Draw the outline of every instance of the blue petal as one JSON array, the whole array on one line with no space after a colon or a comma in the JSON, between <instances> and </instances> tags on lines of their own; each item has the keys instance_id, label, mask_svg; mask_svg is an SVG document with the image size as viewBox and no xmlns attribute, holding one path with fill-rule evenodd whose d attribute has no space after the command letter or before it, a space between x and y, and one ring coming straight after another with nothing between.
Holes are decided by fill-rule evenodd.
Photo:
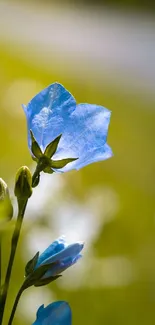
<instances>
[{"instance_id":1,"label":"blue petal","mask_svg":"<svg viewBox=\"0 0 155 325\"><path fill-rule=\"evenodd\" d=\"M41 278L45 279L43 278L48 278L52 276L55 276L60 274L68 268L75 264L82 256L82 254L81 256L80 254L75 257L71 257L65 258L65 259L61 261L57 264L51 267L51 269L47 271L43 277Z\"/></svg>"},{"instance_id":2,"label":"blue petal","mask_svg":"<svg viewBox=\"0 0 155 325\"><path fill-rule=\"evenodd\" d=\"M78 158L77 160L68 164L63 168L56 171L65 172L74 169L79 169L91 163L106 159L112 156L112 151L110 147L106 144L107 138L108 128L110 120L111 112L107 109L101 106L96 105L84 104L79 104L70 116L68 120L66 125L56 153L53 157L55 160L69 157Z\"/></svg>"},{"instance_id":3,"label":"blue petal","mask_svg":"<svg viewBox=\"0 0 155 325\"><path fill-rule=\"evenodd\" d=\"M107 135L111 112L107 109L101 106L88 104L81 104L77 105L73 96L61 85L57 83L54 83L39 93L31 100L27 106L23 106L27 118L28 130L28 140L29 148L31 147L30 130L31 128L42 150L54 139L59 135L62 134L62 136L58 146L58 150L52 159L75 158L79 159L68 164L63 168L55 171L59 172L65 172L74 169L79 169L91 163L106 159L112 157L112 150L107 144Z\"/></svg>"},{"instance_id":4,"label":"blue petal","mask_svg":"<svg viewBox=\"0 0 155 325\"><path fill-rule=\"evenodd\" d=\"M70 115L76 107L76 103L74 98L62 85L58 83L54 83L49 86L43 90L38 94L28 103L27 107L23 105L23 108L25 112L27 120L28 134L28 145L31 150L30 128L32 130L35 137L42 150L46 149L44 148L59 135L62 133L68 121Z\"/></svg>"},{"instance_id":5,"label":"blue petal","mask_svg":"<svg viewBox=\"0 0 155 325\"><path fill-rule=\"evenodd\" d=\"M71 309L68 303L64 301L58 301L48 305L45 309L43 304L38 310L37 314L37 318L33 325L71 325L72 321L72 318Z\"/></svg>"},{"instance_id":6,"label":"blue petal","mask_svg":"<svg viewBox=\"0 0 155 325\"><path fill-rule=\"evenodd\" d=\"M61 238L63 237L59 238L52 243L43 253L39 256L38 261L36 265L36 268L41 265L44 261L50 258L54 255L65 249L65 248L67 245L63 238Z\"/></svg>"},{"instance_id":7,"label":"blue petal","mask_svg":"<svg viewBox=\"0 0 155 325\"><path fill-rule=\"evenodd\" d=\"M74 258L80 253L84 246L84 244L82 243L74 243L76 244L72 244L67 247L59 252L57 254L53 255L42 262L42 264L48 264L53 262L65 260L63 259L70 257L70 258Z\"/></svg>"}]
</instances>

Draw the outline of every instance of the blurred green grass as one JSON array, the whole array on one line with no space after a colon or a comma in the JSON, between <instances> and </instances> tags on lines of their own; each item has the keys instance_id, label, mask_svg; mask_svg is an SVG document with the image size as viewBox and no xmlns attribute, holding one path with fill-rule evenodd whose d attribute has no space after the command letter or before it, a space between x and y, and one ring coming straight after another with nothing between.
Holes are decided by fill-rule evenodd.
<instances>
[{"instance_id":1,"label":"blurred green grass","mask_svg":"<svg viewBox=\"0 0 155 325\"><path fill-rule=\"evenodd\" d=\"M31 165L31 158L27 146L27 139L25 117L19 104L28 102L33 95L42 88L55 81L59 81L67 87L79 102L87 102L100 104L112 110L112 115L108 138L108 143L113 149L114 157L107 161L94 164L87 167L78 172L74 172L63 175L67 183L67 189L80 201L84 201L88 191L96 186L103 186L112 188L118 196L119 208L113 220L105 225L94 245L97 257L102 257L122 255L130 257L138 275L133 283L120 288L85 288L73 291L62 290L55 285L51 286L59 298L70 301L73 311L73 324L114 324L151 325L155 320L154 308L155 298L155 199L155 152L154 148L155 130L155 119L154 100L143 94L134 93L131 89L125 89L122 82L122 88L114 85L110 86L105 80L99 85L96 76L88 76L87 83L80 83L78 78L70 78L70 69L68 65L68 76L64 75L56 66L60 63L56 62L52 74L44 71L41 67L34 66L32 61L28 61L12 52L3 43L0 48L0 146L1 150L0 169L0 176L11 184L17 170L22 165ZM13 273L13 278L10 290L10 297L7 308L9 312L19 282L22 283L24 266L22 256L24 252L19 249ZM4 265L6 266L7 257L9 252L9 241L6 235L4 241ZM17 317L13 324L17 325L21 324L21 319ZM17 109L13 102L16 97ZM26 320L22 320L23 325L27 324ZM92 277L97 277L97 274L92 274ZM23 238L26 231L23 230ZM31 81L33 86L31 90Z\"/></svg>"}]
</instances>

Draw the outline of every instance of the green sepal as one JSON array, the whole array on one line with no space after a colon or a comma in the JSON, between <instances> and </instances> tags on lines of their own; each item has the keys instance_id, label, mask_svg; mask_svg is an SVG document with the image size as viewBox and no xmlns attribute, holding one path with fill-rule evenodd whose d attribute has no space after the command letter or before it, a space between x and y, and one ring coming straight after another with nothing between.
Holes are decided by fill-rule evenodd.
<instances>
[{"instance_id":1,"label":"green sepal","mask_svg":"<svg viewBox=\"0 0 155 325\"><path fill-rule=\"evenodd\" d=\"M44 155L48 157L49 158L51 158L55 153L57 149L59 142L61 138L62 134L61 134L56 138L52 141L52 142L48 144L44 152Z\"/></svg>"},{"instance_id":2,"label":"green sepal","mask_svg":"<svg viewBox=\"0 0 155 325\"><path fill-rule=\"evenodd\" d=\"M38 159L43 155L43 154L40 147L35 138L33 134L32 130L30 130L31 142L31 150L34 156Z\"/></svg>"},{"instance_id":3,"label":"green sepal","mask_svg":"<svg viewBox=\"0 0 155 325\"><path fill-rule=\"evenodd\" d=\"M43 154L41 158L38 160L36 169L32 177L32 187L36 187L39 183L40 179L40 174L43 170L46 173L52 174L53 172L50 166L51 161L50 158L49 158Z\"/></svg>"},{"instance_id":4,"label":"green sepal","mask_svg":"<svg viewBox=\"0 0 155 325\"><path fill-rule=\"evenodd\" d=\"M50 168L52 167L46 167L43 171L44 173L48 173L51 174L55 172Z\"/></svg>"},{"instance_id":5,"label":"green sepal","mask_svg":"<svg viewBox=\"0 0 155 325\"><path fill-rule=\"evenodd\" d=\"M42 279L42 278L49 269L56 264L58 263L56 262L48 264L46 264L42 265L32 272L26 279L24 283L24 289L25 289L31 286L37 284L35 283L39 283L37 282Z\"/></svg>"},{"instance_id":6,"label":"green sepal","mask_svg":"<svg viewBox=\"0 0 155 325\"><path fill-rule=\"evenodd\" d=\"M33 258L26 264L25 271L25 275L26 277L30 275L34 270L38 260L39 254L39 252L37 252Z\"/></svg>"},{"instance_id":7,"label":"green sepal","mask_svg":"<svg viewBox=\"0 0 155 325\"><path fill-rule=\"evenodd\" d=\"M26 166L22 166L18 171L16 175L15 182L15 186L14 191L15 195L18 199L22 199L29 198L32 194L32 178L31 173L28 167Z\"/></svg>"},{"instance_id":8,"label":"green sepal","mask_svg":"<svg viewBox=\"0 0 155 325\"><path fill-rule=\"evenodd\" d=\"M54 281L63 275L55 275L57 276L53 276L43 279L41 279L37 282L36 282L34 286L36 287L43 286L50 283Z\"/></svg>"},{"instance_id":9,"label":"green sepal","mask_svg":"<svg viewBox=\"0 0 155 325\"><path fill-rule=\"evenodd\" d=\"M50 164L52 168L54 168L59 169L64 167L69 163L78 159L79 158L65 158L67 159L58 160L54 161L56 160L51 160L51 164Z\"/></svg>"},{"instance_id":10,"label":"green sepal","mask_svg":"<svg viewBox=\"0 0 155 325\"><path fill-rule=\"evenodd\" d=\"M33 156L32 155L32 159L36 162L38 162L38 158L37 158Z\"/></svg>"},{"instance_id":11,"label":"green sepal","mask_svg":"<svg viewBox=\"0 0 155 325\"><path fill-rule=\"evenodd\" d=\"M51 161L52 160L43 154L42 156L38 161L36 170L38 173L42 172L45 168L50 167Z\"/></svg>"}]
</instances>

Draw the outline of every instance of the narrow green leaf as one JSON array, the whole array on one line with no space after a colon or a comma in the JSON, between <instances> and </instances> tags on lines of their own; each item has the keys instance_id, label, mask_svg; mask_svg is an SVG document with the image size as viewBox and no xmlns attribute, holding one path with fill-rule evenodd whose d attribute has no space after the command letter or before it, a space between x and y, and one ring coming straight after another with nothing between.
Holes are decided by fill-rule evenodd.
<instances>
[{"instance_id":1,"label":"narrow green leaf","mask_svg":"<svg viewBox=\"0 0 155 325\"><path fill-rule=\"evenodd\" d=\"M55 153L57 149L59 142L61 138L62 134L61 134L56 138L52 141L52 142L48 144L45 150L44 155L45 155L49 158L51 158Z\"/></svg>"},{"instance_id":2,"label":"narrow green leaf","mask_svg":"<svg viewBox=\"0 0 155 325\"><path fill-rule=\"evenodd\" d=\"M39 159L43 154L38 143L37 142L33 134L32 130L30 130L31 139L32 143L31 146L31 150L34 156Z\"/></svg>"},{"instance_id":3,"label":"narrow green leaf","mask_svg":"<svg viewBox=\"0 0 155 325\"><path fill-rule=\"evenodd\" d=\"M54 168L59 169L64 167L69 163L78 159L79 158L65 158L67 159L57 160L58 161L51 160L51 167Z\"/></svg>"},{"instance_id":4,"label":"narrow green leaf","mask_svg":"<svg viewBox=\"0 0 155 325\"><path fill-rule=\"evenodd\" d=\"M39 255L39 252L37 252L33 258L28 262L25 268L25 275L26 277L30 275L34 270L35 266L36 266Z\"/></svg>"}]
</instances>

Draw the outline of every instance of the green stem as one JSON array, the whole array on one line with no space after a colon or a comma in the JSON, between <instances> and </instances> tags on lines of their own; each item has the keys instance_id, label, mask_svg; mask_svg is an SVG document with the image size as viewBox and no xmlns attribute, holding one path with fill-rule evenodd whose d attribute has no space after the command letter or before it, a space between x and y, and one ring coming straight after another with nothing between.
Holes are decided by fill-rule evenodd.
<instances>
[{"instance_id":1,"label":"green stem","mask_svg":"<svg viewBox=\"0 0 155 325\"><path fill-rule=\"evenodd\" d=\"M8 291L10 280L12 269L13 264L17 247L18 242L20 234L23 218L25 211L28 199L24 199L26 200L18 200L18 215L16 223L14 232L12 238L11 252L10 255L8 266L5 279L4 286L0 300L0 325L2 324L3 317L6 301Z\"/></svg>"},{"instance_id":2,"label":"green stem","mask_svg":"<svg viewBox=\"0 0 155 325\"><path fill-rule=\"evenodd\" d=\"M39 183L40 179L40 172L38 172L38 168L37 167L32 177L32 187L36 187Z\"/></svg>"},{"instance_id":3,"label":"green stem","mask_svg":"<svg viewBox=\"0 0 155 325\"><path fill-rule=\"evenodd\" d=\"M2 236L0 232L0 296L1 298L2 288L2 284L1 280L2 272L2 240L1 236Z\"/></svg>"},{"instance_id":4,"label":"green stem","mask_svg":"<svg viewBox=\"0 0 155 325\"><path fill-rule=\"evenodd\" d=\"M8 325L11 325L14 318L14 317L18 303L21 296L24 290L23 287L21 287L16 297L13 307L9 320Z\"/></svg>"}]
</instances>

